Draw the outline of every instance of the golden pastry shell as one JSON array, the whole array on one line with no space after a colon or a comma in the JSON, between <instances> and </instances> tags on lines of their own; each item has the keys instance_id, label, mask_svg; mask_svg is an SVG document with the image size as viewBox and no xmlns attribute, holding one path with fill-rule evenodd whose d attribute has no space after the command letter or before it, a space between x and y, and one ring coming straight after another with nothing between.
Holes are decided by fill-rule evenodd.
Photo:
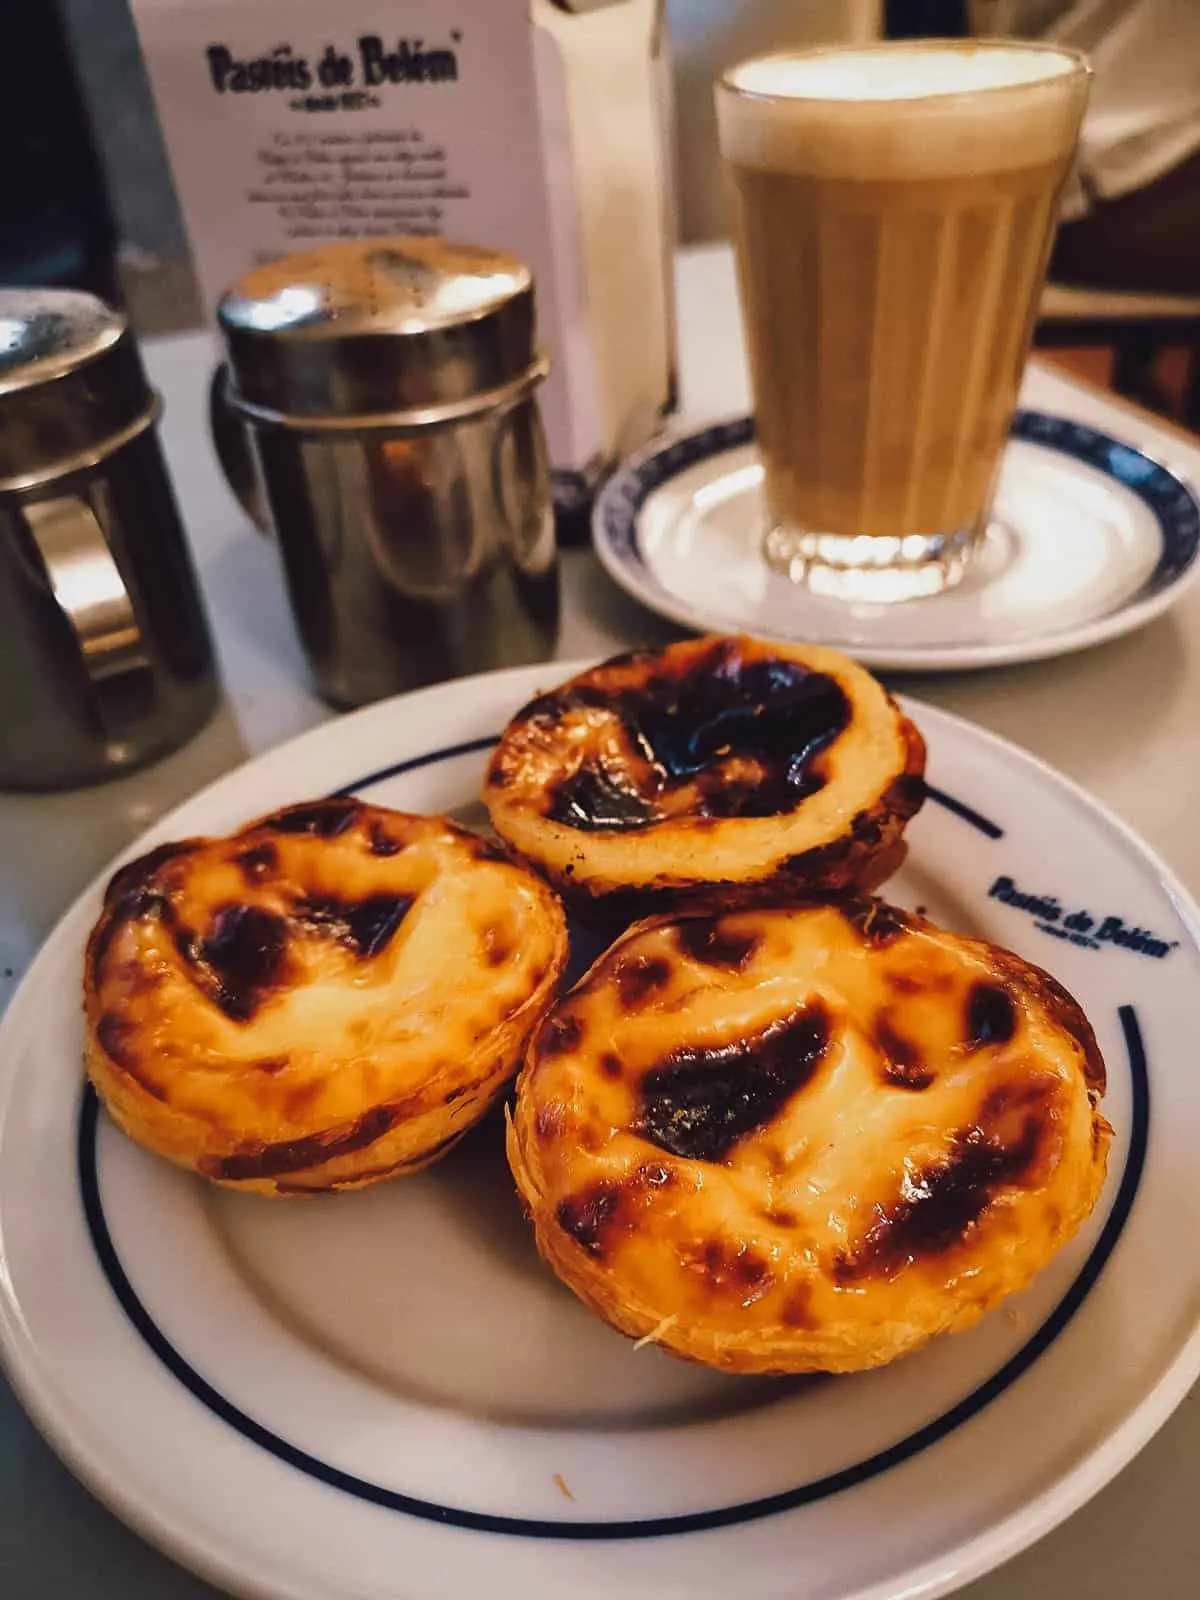
<instances>
[{"instance_id":1,"label":"golden pastry shell","mask_svg":"<svg viewBox=\"0 0 1200 1600\"><path fill-rule=\"evenodd\" d=\"M1110 1128L1097 1108L1105 1067L1081 1008L1052 977L1008 951L945 931L876 900L830 904L651 919L628 930L538 1028L527 1051L508 1139L509 1161L543 1258L584 1302L624 1334L734 1372L849 1371L877 1366L964 1327L1029 1283L1090 1214L1104 1179Z\"/></svg>"},{"instance_id":2,"label":"golden pastry shell","mask_svg":"<svg viewBox=\"0 0 1200 1600\"><path fill-rule=\"evenodd\" d=\"M775 645L738 636L686 640L665 649L615 657L532 701L510 721L489 764L483 793L495 830L518 854L545 875L576 911L596 905L631 917L694 897L726 904L842 891L872 892L904 857L903 830L924 800L925 745L918 730L871 675L837 651L811 645ZM801 723L795 759L804 779L795 792L778 780L791 752L772 760L731 747L708 752L703 769L672 778L648 759L639 718L665 698L682 696L676 717L681 725L710 682L761 684L774 672L826 684L847 719L824 743L805 754ZM614 827L572 823L582 784L593 790L597 781L618 806L633 807L633 819Z\"/></svg>"},{"instance_id":3,"label":"golden pastry shell","mask_svg":"<svg viewBox=\"0 0 1200 1600\"><path fill-rule=\"evenodd\" d=\"M481 839L443 818L409 816L345 798L295 806L259 819L227 837L193 839L161 846L115 873L85 956L86 1066L98 1093L119 1125L138 1143L221 1184L271 1195L357 1187L421 1167L445 1152L491 1106L516 1068L527 1035L554 998L567 955L566 918L543 881Z\"/></svg>"}]
</instances>

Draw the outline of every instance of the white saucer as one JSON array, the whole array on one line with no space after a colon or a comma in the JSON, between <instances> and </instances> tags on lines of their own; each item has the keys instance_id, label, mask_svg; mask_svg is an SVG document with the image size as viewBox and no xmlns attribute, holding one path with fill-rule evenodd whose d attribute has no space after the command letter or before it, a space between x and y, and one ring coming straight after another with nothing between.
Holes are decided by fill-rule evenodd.
<instances>
[{"instance_id":1,"label":"white saucer","mask_svg":"<svg viewBox=\"0 0 1200 1600\"><path fill-rule=\"evenodd\" d=\"M1127 829L1062 777L1011 746L938 710L909 705L928 742L931 798L909 829L910 858L887 892L949 926L1001 942L1056 973L1088 1010L1109 1068L1104 1109L1115 1129L1106 1187L1092 1218L1027 1291L975 1327L874 1374L803 1382L734 1378L635 1347L593 1317L540 1263L503 1160L503 1126L496 1117L429 1172L357 1194L281 1203L216 1190L127 1142L83 1087L79 993L82 944L101 900L95 884L51 934L0 1025L0 1353L17 1391L51 1442L98 1495L149 1538L226 1590L261 1600L641 1600L929 1600L1009 1558L1097 1492L1165 1420L1200 1370L1200 1077L1193 1069L1200 1015L1200 912ZM576 669L561 663L450 683L334 721L231 774L169 816L133 848L227 829L280 804L336 789L400 808L482 815L476 799L488 748L519 705Z\"/></svg>"},{"instance_id":2,"label":"white saucer","mask_svg":"<svg viewBox=\"0 0 1200 1600\"><path fill-rule=\"evenodd\" d=\"M1018 413L1001 470L991 526L983 549L962 584L944 595L890 606L819 599L768 569L759 551L763 517L761 474L750 418L742 418L653 446L624 464L597 499L593 523L596 552L613 578L641 603L684 626L703 631L740 631L778 640L808 640L840 647L871 667L927 671L984 667L1048 657L1091 646L1139 627L1172 605L1195 574L1200 546L1200 503L1174 472L1134 448L1078 422L1028 411Z\"/></svg>"}]
</instances>

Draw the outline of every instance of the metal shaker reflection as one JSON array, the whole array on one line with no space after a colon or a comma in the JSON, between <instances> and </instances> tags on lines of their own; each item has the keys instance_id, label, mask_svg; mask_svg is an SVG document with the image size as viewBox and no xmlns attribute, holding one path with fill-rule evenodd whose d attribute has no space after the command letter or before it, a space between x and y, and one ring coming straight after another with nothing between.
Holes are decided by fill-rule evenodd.
<instances>
[{"instance_id":1,"label":"metal shaker reflection","mask_svg":"<svg viewBox=\"0 0 1200 1600\"><path fill-rule=\"evenodd\" d=\"M219 312L232 370L213 423L225 469L253 516L257 491L280 545L297 625L319 690L331 703L345 707L451 676L546 658L555 649L558 621L558 576L545 447L534 392L549 366L534 343L533 284L527 269L509 255L431 240L403 238L328 247L251 273L223 298ZM229 423L232 412L247 424L255 478L248 479Z\"/></svg>"}]
</instances>

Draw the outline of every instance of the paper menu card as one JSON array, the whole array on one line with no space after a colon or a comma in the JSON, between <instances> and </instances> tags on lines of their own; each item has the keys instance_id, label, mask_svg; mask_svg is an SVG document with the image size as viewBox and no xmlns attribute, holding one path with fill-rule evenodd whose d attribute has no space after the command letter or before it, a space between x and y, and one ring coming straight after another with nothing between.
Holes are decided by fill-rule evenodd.
<instances>
[{"instance_id":1,"label":"paper menu card","mask_svg":"<svg viewBox=\"0 0 1200 1600\"><path fill-rule=\"evenodd\" d=\"M614 0L577 15L547 0L133 0L133 9L204 297L210 313L224 287L255 264L339 238L430 232L510 250L529 263L536 280L540 337L554 364L541 397L552 465L589 476L649 435L669 400L673 367L667 160L662 111L662 0Z\"/></svg>"}]
</instances>

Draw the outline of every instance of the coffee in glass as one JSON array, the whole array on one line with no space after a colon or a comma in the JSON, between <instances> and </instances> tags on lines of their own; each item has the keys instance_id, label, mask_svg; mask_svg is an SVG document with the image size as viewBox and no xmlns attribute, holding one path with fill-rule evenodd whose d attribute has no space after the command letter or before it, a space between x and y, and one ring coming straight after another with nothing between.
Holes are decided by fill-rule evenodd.
<instances>
[{"instance_id":1,"label":"coffee in glass","mask_svg":"<svg viewBox=\"0 0 1200 1600\"><path fill-rule=\"evenodd\" d=\"M768 56L734 67L717 86L720 146L732 180L737 253L768 510L764 548L770 565L819 594L887 602L936 593L957 581L984 530L995 473L1015 405L1056 220L1057 200L1075 149L1090 76L1084 58L1058 47L995 41L923 41Z\"/></svg>"}]
</instances>

